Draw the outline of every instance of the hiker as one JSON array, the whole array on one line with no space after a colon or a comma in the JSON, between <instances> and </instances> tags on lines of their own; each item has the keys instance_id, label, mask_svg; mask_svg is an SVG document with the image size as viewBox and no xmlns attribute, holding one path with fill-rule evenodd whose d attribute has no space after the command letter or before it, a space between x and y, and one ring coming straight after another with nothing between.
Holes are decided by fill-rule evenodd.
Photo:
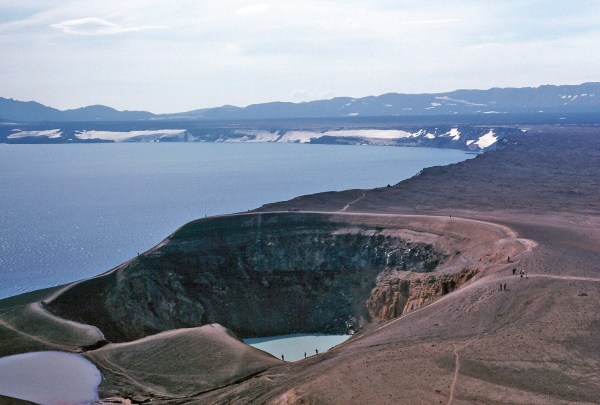
<instances>
[{"instance_id":1,"label":"hiker","mask_svg":"<svg viewBox=\"0 0 600 405\"><path fill-rule=\"evenodd\" d=\"M507 284L505 282L503 285L503 290L506 291Z\"/></svg>"},{"instance_id":2,"label":"hiker","mask_svg":"<svg viewBox=\"0 0 600 405\"><path fill-rule=\"evenodd\" d=\"M507 257L507 262L510 263L510 256Z\"/></svg>"},{"instance_id":3,"label":"hiker","mask_svg":"<svg viewBox=\"0 0 600 405\"><path fill-rule=\"evenodd\" d=\"M513 267L512 272L513 275L515 275L517 270L516 267Z\"/></svg>"},{"instance_id":4,"label":"hiker","mask_svg":"<svg viewBox=\"0 0 600 405\"><path fill-rule=\"evenodd\" d=\"M307 354L305 351L304 353L304 357L306 360L307 356Z\"/></svg>"},{"instance_id":5,"label":"hiker","mask_svg":"<svg viewBox=\"0 0 600 405\"><path fill-rule=\"evenodd\" d=\"M501 282L500 284L500 291L504 290L503 289L503 286Z\"/></svg>"},{"instance_id":6,"label":"hiker","mask_svg":"<svg viewBox=\"0 0 600 405\"><path fill-rule=\"evenodd\" d=\"M282 361L286 361L284 360L284 356L282 353L281 357Z\"/></svg>"},{"instance_id":7,"label":"hiker","mask_svg":"<svg viewBox=\"0 0 600 405\"><path fill-rule=\"evenodd\" d=\"M525 270L521 269L520 274L521 279L523 277L525 272L523 271Z\"/></svg>"},{"instance_id":8,"label":"hiker","mask_svg":"<svg viewBox=\"0 0 600 405\"><path fill-rule=\"evenodd\" d=\"M318 354L318 349L315 349L315 352L317 356Z\"/></svg>"}]
</instances>

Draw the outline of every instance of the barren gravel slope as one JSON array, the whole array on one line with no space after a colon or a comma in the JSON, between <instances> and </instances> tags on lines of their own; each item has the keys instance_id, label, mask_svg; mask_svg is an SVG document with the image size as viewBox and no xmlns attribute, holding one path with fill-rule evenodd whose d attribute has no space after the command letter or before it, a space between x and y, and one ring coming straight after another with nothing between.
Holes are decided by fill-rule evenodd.
<instances>
[{"instance_id":1,"label":"barren gravel slope","mask_svg":"<svg viewBox=\"0 0 600 405\"><path fill-rule=\"evenodd\" d=\"M449 167L427 169L420 175L390 188L317 194L263 207L267 210L288 208L396 213L438 213L487 220L509 226L522 237L536 241L538 245L531 251L512 258L512 262L490 268L475 282L427 307L372 330L321 358L295 364L277 386L247 387L244 392L261 391L263 402L282 403L399 403L515 403L559 404L600 402L600 316L597 311L600 299L600 135L595 128L543 128L534 130L500 150ZM513 266L526 269L527 279L511 275ZM223 393L219 400L229 401L231 393ZM499 284L505 282L508 290L499 292Z\"/></svg>"},{"instance_id":2,"label":"barren gravel slope","mask_svg":"<svg viewBox=\"0 0 600 405\"><path fill-rule=\"evenodd\" d=\"M126 392L140 400L160 397L160 403L383 404L456 404L479 403L549 404L600 403L600 315L597 310L600 303L600 134L596 127L572 128L539 127L507 141L501 149L449 167L427 169L420 175L389 188L316 194L262 207L261 211L284 211L284 215L298 215L287 209L362 217L361 221L402 221L418 223L422 238L429 238L447 253L456 247L438 237L451 229L455 241L464 233L463 249L440 273L463 266L476 268L480 272L464 286L430 304L389 321L374 322L344 344L328 352L293 363L283 363L267 355L248 349L219 328L219 334L206 335L206 328L179 330L129 343L112 344L86 353L108 374L103 388L107 394ZM33 350L43 345L41 339L56 338L52 319L38 326L39 334L27 336L34 328L18 320L43 319L44 311L27 312L28 304L46 296L35 294L0 302L0 321L19 326L17 331L0 325L0 334L21 350ZM62 340L75 346L92 335L93 329L81 326L72 338ZM526 278L511 274L513 267L526 270ZM203 365L197 359L208 358L214 357ZM501 225L491 227L477 220ZM32 318L17 316L19 310ZM506 282L506 291L498 288ZM69 323L57 322L63 328Z\"/></svg>"}]
</instances>

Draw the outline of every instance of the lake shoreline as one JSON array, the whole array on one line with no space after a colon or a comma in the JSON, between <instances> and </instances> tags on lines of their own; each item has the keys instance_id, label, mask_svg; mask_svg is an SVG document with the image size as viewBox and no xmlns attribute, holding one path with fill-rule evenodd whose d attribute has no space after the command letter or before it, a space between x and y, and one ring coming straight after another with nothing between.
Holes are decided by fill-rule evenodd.
<instances>
[{"instance_id":1,"label":"lake shoreline","mask_svg":"<svg viewBox=\"0 0 600 405\"><path fill-rule=\"evenodd\" d=\"M455 397L484 403L502 401L541 403L598 402L598 383L592 378L595 367L595 336L588 333L598 321L596 309L600 292L596 266L600 258L600 206L595 191L600 187L596 151L599 139L594 131L583 129L568 136L550 130L529 136L506 148L453 166L427 169L417 176L388 188L366 190L364 197L353 191L316 194L266 206L263 211L248 215L254 227L234 228L262 230L270 217L272 226L317 214L328 223L334 219L345 232L388 235L396 220L396 235L428 242L447 255L442 267L430 274L414 272L389 272L371 302L377 318L352 339L330 351L300 362L286 363L252 350L252 363L244 363L244 355L229 363L218 358L238 345L217 324L204 326L204 330L177 329L161 335L90 351L97 365L118 361L129 377L148 382L128 386L122 376L110 372L102 388L104 396L120 393L128 398L163 399L191 398L207 403L231 402L316 401L327 403L409 402L417 399L432 403L451 401ZM161 390L121 350L142 358L149 345L169 351L167 355L152 359L152 368L160 367ZM86 291L101 293L107 284L89 282L85 290L76 285L62 301L77 310L76 295ZM195 240L197 222L181 228L170 246L185 251L186 239ZM28 337L11 335L12 350L23 350L32 344ZM389 292L400 291L408 285L412 301L400 302ZM0 320L15 321L7 316L11 300L0 300ZM189 344L204 339L205 332L216 338L210 344ZM512 268L524 269L526 277L513 276ZM157 260L168 255L156 254L139 260ZM399 305L408 309L405 313L392 311ZM245 220L242 215L218 218ZM12 333L0 326L2 337ZM270 288L258 278L255 285ZM200 366L193 359L209 359ZM176 351L185 346L186 354ZM580 377L571 379L573 371Z\"/></svg>"},{"instance_id":2,"label":"lake shoreline","mask_svg":"<svg viewBox=\"0 0 600 405\"><path fill-rule=\"evenodd\" d=\"M69 282L104 272L156 244L175 229L192 220L203 217L250 210L268 202L285 200L295 196L329 190L370 187L392 183L400 177L410 177L426 166L450 163L470 158L461 151L434 149L379 148L325 145L267 144L121 144L86 145L14 145L0 148L0 168L5 176L0 183L0 191L5 197L0 203L0 261L3 265L4 274L0 282L0 297Z\"/></svg>"}]
</instances>

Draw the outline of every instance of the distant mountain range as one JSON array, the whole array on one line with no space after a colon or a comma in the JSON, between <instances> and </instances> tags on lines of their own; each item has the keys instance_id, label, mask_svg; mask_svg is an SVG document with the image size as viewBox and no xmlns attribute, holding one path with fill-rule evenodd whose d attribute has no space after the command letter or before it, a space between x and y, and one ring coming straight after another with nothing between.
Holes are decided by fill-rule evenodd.
<instances>
[{"instance_id":1,"label":"distant mountain range","mask_svg":"<svg viewBox=\"0 0 600 405\"><path fill-rule=\"evenodd\" d=\"M119 111L107 106L97 105L62 111L33 101L25 102L0 97L0 119L24 122L76 122L99 121L132 121L152 119L157 116L149 112L133 111Z\"/></svg>"},{"instance_id":2,"label":"distant mountain range","mask_svg":"<svg viewBox=\"0 0 600 405\"><path fill-rule=\"evenodd\" d=\"M403 94L393 93L359 98L343 97L299 103L283 102L274 102L250 105L245 107L227 106L202 109L173 114L157 114L141 111L119 111L106 106L97 105L63 111L31 101L25 102L0 97L0 119L24 122L78 122L176 120L236 120L363 117L401 117L510 114L553 113L600 113L600 82L594 82L577 85L546 85L538 87L514 88L494 88L486 90L458 90L444 93L422 94Z\"/></svg>"},{"instance_id":3,"label":"distant mountain range","mask_svg":"<svg viewBox=\"0 0 600 405\"><path fill-rule=\"evenodd\" d=\"M69 143L126 142L214 142L237 143L286 143L397 146L413 146L460 149L475 152L479 152L494 149L507 138L521 135L524 130L518 128L497 126L441 125L399 125L384 122L384 118L378 118L376 122L345 123L339 122L332 123L317 119L295 122L286 119L274 124L273 120L262 121L247 121L243 124L232 125L232 121L177 121L95 122L61 123L54 122L38 123L0 123L0 143L48 143L52 144Z\"/></svg>"}]
</instances>

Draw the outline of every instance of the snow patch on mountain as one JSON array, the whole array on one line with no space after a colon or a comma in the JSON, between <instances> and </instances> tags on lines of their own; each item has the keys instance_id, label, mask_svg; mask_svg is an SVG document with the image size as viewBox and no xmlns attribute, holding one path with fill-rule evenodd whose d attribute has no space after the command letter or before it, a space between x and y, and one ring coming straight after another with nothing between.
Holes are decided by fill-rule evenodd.
<instances>
[{"instance_id":1,"label":"snow patch on mountain","mask_svg":"<svg viewBox=\"0 0 600 405\"><path fill-rule=\"evenodd\" d=\"M312 140L322 136L322 134L316 132L308 131L287 131L279 140L279 142L285 142L308 143Z\"/></svg>"},{"instance_id":2,"label":"snow patch on mountain","mask_svg":"<svg viewBox=\"0 0 600 405\"><path fill-rule=\"evenodd\" d=\"M104 140L117 142L136 141L154 142L164 140L181 139L185 139L186 130L182 129L166 129L164 130L145 130L121 132L111 131L106 131L86 130L77 132L75 135L78 139L85 140Z\"/></svg>"},{"instance_id":3,"label":"snow patch on mountain","mask_svg":"<svg viewBox=\"0 0 600 405\"><path fill-rule=\"evenodd\" d=\"M54 139L61 138L62 134L62 130L58 129L53 129L49 130L44 130L38 131L34 130L30 131L15 130L16 132L7 136L8 139L17 139L29 137L46 137L50 139Z\"/></svg>"},{"instance_id":4,"label":"snow patch on mountain","mask_svg":"<svg viewBox=\"0 0 600 405\"><path fill-rule=\"evenodd\" d=\"M242 138L239 138L239 141L250 142L274 142L278 140L280 136L277 131L273 132L264 130L235 130L234 134L242 135ZM233 138L228 141L234 141L237 139Z\"/></svg>"},{"instance_id":5,"label":"snow patch on mountain","mask_svg":"<svg viewBox=\"0 0 600 405\"><path fill-rule=\"evenodd\" d=\"M446 132L444 135L452 138L452 140L457 141L460 139L460 134L461 134L458 128L451 128L450 131Z\"/></svg>"},{"instance_id":6,"label":"snow patch on mountain","mask_svg":"<svg viewBox=\"0 0 600 405\"><path fill-rule=\"evenodd\" d=\"M396 139L411 138L417 137L425 134L425 131L420 131L415 133L399 130L387 130L365 129L363 130L336 130L320 132L308 131L287 131L279 140L279 142L290 142L307 143L319 138L325 137L348 138L375 139L392 140Z\"/></svg>"},{"instance_id":7,"label":"snow patch on mountain","mask_svg":"<svg viewBox=\"0 0 600 405\"><path fill-rule=\"evenodd\" d=\"M440 100L446 102L451 102L458 103L470 106L488 106L488 104L471 102L467 100L457 99L451 98L447 96L436 96L435 99Z\"/></svg>"},{"instance_id":8,"label":"snow patch on mountain","mask_svg":"<svg viewBox=\"0 0 600 405\"><path fill-rule=\"evenodd\" d=\"M360 130L342 130L326 131L322 133L322 136L341 137L357 137L361 138L382 139L394 139L416 137L418 133L413 133L405 131L399 130L388 130L366 129Z\"/></svg>"},{"instance_id":9,"label":"snow patch on mountain","mask_svg":"<svg viewBox=\"0 0 600 405\"><path fill-rule=\"evenodd\" d=\"M487 148L497 142L497 138L498 139L493 130L490 130L489 132L483 135L473 144L477 145L480 149L484 149Z\"/></svg>"}]
</instances>

